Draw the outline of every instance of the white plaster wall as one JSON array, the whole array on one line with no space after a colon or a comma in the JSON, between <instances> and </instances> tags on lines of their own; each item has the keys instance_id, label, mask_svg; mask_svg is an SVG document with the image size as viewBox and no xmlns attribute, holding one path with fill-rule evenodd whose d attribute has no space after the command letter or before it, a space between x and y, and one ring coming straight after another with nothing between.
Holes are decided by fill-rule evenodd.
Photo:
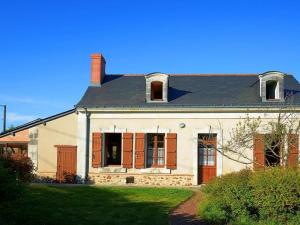
<instances>
[{"instance_id":1,"label":"white plaster wall","mask_svg":"<svg viewBox=\"0 0 300 225\"><path fill-rule=\"evenodd\" d=\"M86 158L85 160L86 154L86 125L87 127L86 119L86 115L85 113L81 113L79 112L77 116L77 175L82 178L86 177L85 176L86 170Z\"/></svg>"},{"instance_id":2,"label":"white plaster wall","mask_svg":"<svg viewBox=\"0 0 300 225\"><path fill-rule=\"evenodd\" d=\"M230 132L236 125L238 121L247 117L247 113L127 113L112 113L99 112L91 114L91 134L94 132L131 132L135 133L140 132L164 132L162 133L172 132L177 133L177 169L171 172L174 174L192 174L197 175L197 133L216 133L217 135L219 148L221 144L221 133L223 133L224 140L228 139ZM217 174L219 175L224 174L242 169L247 166L224 157L220 152L217 156ZM273 113L250 113L249 117L261 117L263 121L274 119L279 114ZM186 124L185 128L180 128L178 124L182 123ZM90 172L98 172L98 169L90 168ZM248 157L252 158L252 151L249 151ZM90 146L90 156L91 154L91 144Z\"/></svg>"}]
</instances>

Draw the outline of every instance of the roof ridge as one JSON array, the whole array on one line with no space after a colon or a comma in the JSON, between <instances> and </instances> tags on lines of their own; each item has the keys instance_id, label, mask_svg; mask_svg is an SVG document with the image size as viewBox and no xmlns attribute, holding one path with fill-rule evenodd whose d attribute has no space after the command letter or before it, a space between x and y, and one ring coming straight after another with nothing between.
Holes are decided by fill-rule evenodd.
<instances>
[{"instance_id":1,"label":"roof ridge","mask_svg":"<svg viewBox=\"0 0 300 225\"><path fill-rule=\"evenodd\" d=\"M187 74L168 74L166 75L173 76L257 76L260 74L238 74L234 73L230 74L231 73L226 74L228 73L220 74L196 74L190 73L192 74L185 73ZM146 74L106 74L109 76L146 76Z\"/></svg>"}]
</instances>

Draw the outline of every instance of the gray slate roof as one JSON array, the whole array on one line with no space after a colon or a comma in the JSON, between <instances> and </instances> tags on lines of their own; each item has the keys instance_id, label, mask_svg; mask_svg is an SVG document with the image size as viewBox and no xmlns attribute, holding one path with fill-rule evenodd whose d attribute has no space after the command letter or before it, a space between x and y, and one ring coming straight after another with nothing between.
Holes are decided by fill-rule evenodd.
<instances>
[{"instance_id":1,"label":"gray slate roof","mask_svg":"<svg viewBox=\"0 0 300 225\"><path fill-rule=\"evenodd\" d=\"M259 79L257 74L251 75L169 75L169 103L145 103L145 77L142 75L106 75L102 85L101 86L89 86L84 95L77 105L77 107L155 107L253 107L261 107L272 106L283 103L274 102L263 103L259 95ZM300 86L297 80L291 75L286 75L284 79L285 93L293 93L294 97L293 103L300 106Z\"/></svg>"}]
</instances>

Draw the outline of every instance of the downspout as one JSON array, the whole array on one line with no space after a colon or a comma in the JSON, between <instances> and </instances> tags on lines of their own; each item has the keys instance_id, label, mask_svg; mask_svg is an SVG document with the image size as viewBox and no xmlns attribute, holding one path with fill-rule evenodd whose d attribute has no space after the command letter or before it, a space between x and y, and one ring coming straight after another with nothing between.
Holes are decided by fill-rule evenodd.
<instances>
[{"instance_id":1,"label":"downspout","mask_svg":"<svg viewBox=\"0 0 300 225\"><path fill-rule=\"evenodd\" d=\"M87 108L83 108L85 109L86 119L86 138L85 159L86 160L85 165L85 172L84 183L88 183L89 181L89 152L89 148L90 140L89 142L90 136L90 117L91 113L87 111Z\"/></svg>"}]
</instances>

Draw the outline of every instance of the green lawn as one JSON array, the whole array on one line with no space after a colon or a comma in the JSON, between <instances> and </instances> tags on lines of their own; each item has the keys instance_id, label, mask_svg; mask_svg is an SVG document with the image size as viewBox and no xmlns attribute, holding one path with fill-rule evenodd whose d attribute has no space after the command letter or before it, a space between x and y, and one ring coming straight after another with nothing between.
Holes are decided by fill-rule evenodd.
<instances>
[{"instance_id":1,"label":"green lawn","mask_svg":"<svg viewBox=\"0 0 300 225\"><path fill-rule=\"evenodd\" d=\"M96 187L92 186L66 187L42 186L32 186L26 189L26 192L21 204L13 209L7 209L6 216L11 219L11 224L34 225L69 225L84 224L91 225L95 224L116 225L168 225L168 214L171 209L187 198L193 193L189 190L183 189L157 188L121 187Z\"/></svg>"}]
</instances>

